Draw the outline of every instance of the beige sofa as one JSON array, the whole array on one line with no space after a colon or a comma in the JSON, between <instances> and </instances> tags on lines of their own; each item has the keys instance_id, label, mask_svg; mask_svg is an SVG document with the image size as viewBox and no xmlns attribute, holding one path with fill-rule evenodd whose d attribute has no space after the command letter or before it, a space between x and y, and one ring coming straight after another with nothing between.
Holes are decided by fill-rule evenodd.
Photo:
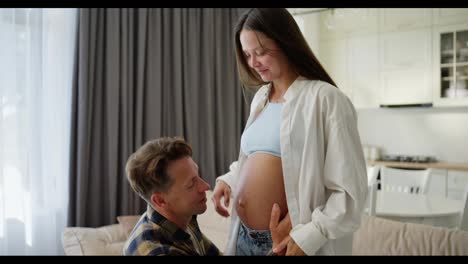
<instances>
[{"instance_id":1,"label":"beige sofa","mask_svg":"<svg viewBox=\"0 0 468 264\"><path fill-rule=\"evenodd\" d=\"M119 223L97 228L73 227L69 227L65 229L62 235L62 242L64 249L65 255L121 255L123 250L123 245L131 230L138 220L139 216L126 216L118 218ZM225 218L217 214L211 201L211 192L207 192L207 209L205 213L197 217L200 228L205 235L222 250L226 244L229 228L229 218Z\"/></svg>"},{"instance_id":2,"label":"beige sofa","mask_svg":"<svg viewBox=\"0 0 468 264\"><path fill-rule=\"evenodd\" d=\"M354 234L353 250L352 255L468 255L468 232L419 224L398 222L380 218L364 216L360 229ZM97 228L68 227L64 230L62 239L65 255L121 255L123 246L132 226L137 222L137 216L130 221L120 221L120 223ZM219 216L214 210L212 203L208 200L208 210L198 218L200 227L205 234L221 249L226 245L229 227L229 219Z\"/></svg>"}]
</instances>

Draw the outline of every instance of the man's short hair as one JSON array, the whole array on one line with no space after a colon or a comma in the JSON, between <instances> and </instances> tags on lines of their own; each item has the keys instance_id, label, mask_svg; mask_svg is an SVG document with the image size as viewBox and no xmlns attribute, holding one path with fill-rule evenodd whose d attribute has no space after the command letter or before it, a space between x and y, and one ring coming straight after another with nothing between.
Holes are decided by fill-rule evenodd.
<instances>
[{"instance_id":1,"label":"man's short hair","mask_svg":"<svg viewBox=\"0 0 468 264\"><path fill-rule=\"evenodd\" d=\"M164 192L170 189L173 183L173 181L167 173L166 171L169 164L173 161L192 156L192 148L183 138L177 137L163 137L149 141L142 146L130 156L126 164L126 169L127 178L133 190L141 196L145 200L150 203L152 193L157 192Z\"/></svg>"}]
</instances>

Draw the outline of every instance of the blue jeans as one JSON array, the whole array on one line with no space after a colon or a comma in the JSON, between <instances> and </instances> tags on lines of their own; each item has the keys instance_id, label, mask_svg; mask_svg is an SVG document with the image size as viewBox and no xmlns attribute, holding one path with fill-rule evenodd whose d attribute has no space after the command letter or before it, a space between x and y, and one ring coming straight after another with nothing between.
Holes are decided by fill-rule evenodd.
<instances>
[{"instance_id":1,"label":"blue jeans","mask_svg":"<svg viewBox=\"0 0 468 264\"><path fill-rule=\"evenodd\" d=\"M246 226L241 222L240 224L236 248L236 255L240 255L247 256L251 255L256 256L265 256L271 250L272 246L272 241L271 234L269 230L252 230Z\"/></svg>"}]
</instances>

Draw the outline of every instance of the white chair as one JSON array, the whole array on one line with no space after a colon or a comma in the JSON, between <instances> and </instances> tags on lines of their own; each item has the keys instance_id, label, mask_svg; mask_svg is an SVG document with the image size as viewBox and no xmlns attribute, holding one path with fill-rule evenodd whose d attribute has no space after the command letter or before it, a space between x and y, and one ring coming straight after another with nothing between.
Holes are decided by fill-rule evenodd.
<instances>
[{"instance_id":1,"label":"white chair","mask_svg":"<svg viewBox=\"0 0 468 264\"><path fill-rule=\"evenodd\" d=\"M378 185L377 181L375 181L368 186L368 215L371 216L376 216L376 209L377 195L377 191Z\"/></svg>"},{"instance_id":2,"label":"white chair","mask_svg":"<svg viewBox=\"0 0 468 264\"><path fill-rule=\"evenodd\" d=\"M463 200L464 201L464 205L461 212L460 213L460 217L458 225L458 229L464 230L468 231L468 185L466 185L465 188Z\"/></svg>"},{"instance_id":3,"label":"white chair","mask_svg":"<svg viewBox=\"0 0 468 264\"><path fill-rule=\"evenodd\" d=\"M381 189L384 191L392 191L409 193L414 194L427 194L428 186L429 179L431 174L431 169L418 170L414 170L391 168L383 166L380 170L381 174Z\"/></svg>"},{"instance_id":4,"label":"white chair","mask_svg":"<svg viewBox=\"0 0 468 264\"><path fill-rule=\"evenodd\" d=\"M368 184L368 188L367 205L368 203L367 211L369 216L375 216L376 214L376 203L377 195L378 183L377 179L380 167L378 166L371 166L367 167Z\"/></svg>"},{"instance_id":5,"label":"white chair","mask_svg":"<svg viewBox=\"0 0 468 264\"><path fill-rule=\"evenodd\" d=\"M367 168L368 186L372 185L375 182L377 182L377 178L379 173L380 167L378 166L368 166Z\"/></svg>"}]
</instances>

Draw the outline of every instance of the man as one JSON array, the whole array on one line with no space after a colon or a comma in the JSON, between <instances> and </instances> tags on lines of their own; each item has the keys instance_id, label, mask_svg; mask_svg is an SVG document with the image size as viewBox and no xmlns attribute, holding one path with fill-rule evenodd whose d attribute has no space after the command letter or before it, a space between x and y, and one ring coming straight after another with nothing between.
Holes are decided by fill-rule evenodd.
<instances>
[{"instance_id":1,"label":"man","mask_svg":"<svg viewBox=\"0 0 468 264\"><path fill-rule=\"evenodd\" d=\"M195 216L203 213L207 209L205 192L211 187L199 176L197 164L192 160L192 148L181 138L170 138L166 137L149 141L129 157L126 166L127 177L132 188L139 195L148 203L147 210L141 217L126 242L123 251L123 255L221 255L220 250L205 236L201 233ZM274 247L278 247L274 252L284 251L289 239L288 233L291 228L290 217L286 217L279 223L280 208L273 206L270 226Z\"/></svg>"}]
</instances>

